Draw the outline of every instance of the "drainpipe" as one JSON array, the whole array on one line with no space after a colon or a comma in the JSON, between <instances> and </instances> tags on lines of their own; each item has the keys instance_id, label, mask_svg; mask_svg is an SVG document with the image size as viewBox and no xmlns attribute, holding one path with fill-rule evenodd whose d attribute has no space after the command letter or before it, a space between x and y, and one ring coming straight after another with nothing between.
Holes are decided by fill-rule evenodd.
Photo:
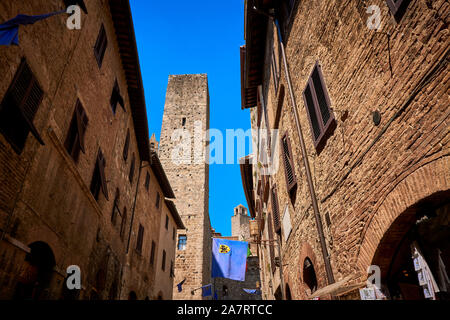
<instances>
[{"instance_id":1,"label":"drainpipe","mask_svg":"<svg viewBox=\"0 0 450 320\"><path fill-rule=\"evenodd\" d=\"M297 130L300 141L302 156L307 176L307 181L312 202L315 218L318 233L327 276L328 284L331 284L335 282L331 266L330 259L327 249L321 220L316 196L314 187L306 148L301 128L295 97L292 86L290 74L283 41L278 20L275 19L275 22L278 34L283 62L290 95L291 104L293 109Z\"/></svg>"}]
</instances>

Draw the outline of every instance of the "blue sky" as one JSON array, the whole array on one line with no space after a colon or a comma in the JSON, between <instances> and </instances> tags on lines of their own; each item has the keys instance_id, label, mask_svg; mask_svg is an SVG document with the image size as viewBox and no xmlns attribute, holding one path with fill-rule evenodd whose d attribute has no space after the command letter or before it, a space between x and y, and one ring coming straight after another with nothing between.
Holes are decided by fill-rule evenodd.
<instances>
[{"instance_id":1,"label":"blue sky","mask_svg":"<svg viewBox=\"0 0 450 320\"><path fill-rule=\"evenodd\" d=\"M168 75L173 74L208 73L210 96L210 126L222 131L225 138L225 130L239 128L246 130L250 127L249 110L242 111L240 100L240 64L239 47L244 44L244 0L199 0L189 1L183 0L165 1L143 0L131 0L131 5L144 85L150 134L154 133L159 141ZM239 165L221 165L213 164L210 168L210 214L212 227L224 235L231 234L231 218L234 207L241 203L247 206L242 186Z\"/></svg>"}]
</instances>

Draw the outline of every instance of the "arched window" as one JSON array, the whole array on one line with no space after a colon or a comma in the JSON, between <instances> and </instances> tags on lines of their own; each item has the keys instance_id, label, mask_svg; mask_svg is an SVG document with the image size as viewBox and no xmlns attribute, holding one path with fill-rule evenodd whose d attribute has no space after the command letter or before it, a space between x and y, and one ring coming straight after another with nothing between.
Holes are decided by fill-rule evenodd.
<instances>
[{"instance_id":1,"label":"arched window","mask_svg":"<svg viewBox=\"0 0 450 320\"><path fill-rule=\"evenodd\" d=\"M224 297L227 296L228 296L228 288L225 284L222 289L223 289L222 294Z\"/></svg>"},{"instance_id":2,"label":"arched window","mask_svg":"<svg viewBox=\"0 0 450 320\"><path fill-rule=\"evenodd\" d=\"M304 262L303 267L303 282L308 286L312 293L317 290L317 280L316 275L313 264L312 264L311 260L307 257Z\"/></svg>"},{"instance_id":3,"label":"arched window","mask_svg":"<svg viewBox=\"0 0 450 320\"><path fill-rule=\"evenodd\" d=\"M133 291L132 291L129 293L128 300L137 300L137 296L135 292Z\"/></svg>"}]
</instances>

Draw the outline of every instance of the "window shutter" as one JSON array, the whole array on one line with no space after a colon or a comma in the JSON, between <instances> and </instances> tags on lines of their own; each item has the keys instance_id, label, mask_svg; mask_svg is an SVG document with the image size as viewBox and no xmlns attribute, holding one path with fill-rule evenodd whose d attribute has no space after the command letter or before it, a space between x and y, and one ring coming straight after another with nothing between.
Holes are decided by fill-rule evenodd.
<instances>
[{"instance_id":1,"label":"window shutter","mask_svg":"<svg viewBox=\"0 0 450 320\"><path fill-rule=\"evenodd\" d=\"M76 111L76 118L79 137L78 140L80 148L81 149L84 154L85 152L85 145L84 140L87 123L87 118L83 109L80 102L78 101L77 100Z\"/></svg>"},{"instance_id":2,"label":"window shutter","mask_svg":"<svg viewBox=\"0 0 450 320\"><path fill-rule=\"evenodd\" d=\"M135 167L135 156L133 153L132 157L131 166L130 165L129 180L131 184L133 182Z\"/></svg>"},{"instance_id":3,"label":"window shutter","mask_svg":"<svg viewBox=\"0 0 450 320\"><path fill-rule=\"evenodd\" d=\"M6 108L17 107L26 125L41 145L45 145L33 123L34 118L38 108L43 98L43 92L26 61L22 60L14 79L5 96L5 98L0 107L0 109Z\"/></svg>"},{"instance_id":4,"label":"window shutter","mask_svg":"<svg viewBox=\"0 0 450 320\"><path fill-rule=\"evenodd\" d=\"M328 93L320 66L317 61L310 76L303 94L304 101L312 133L314 145L317 148L319 144L323 141L328 130L335 119L331 108L331 104Z\"/></svg>"},{"instance_id":5,"label":"window shutter","mask_svg":"<svg viewBox=\"0 0 450 320\"><path fill-rule=\"evenodd\" d=\"M281 231L281 227L280 218L278 201L276 185L274 185L271 190L271 195L272 211L274 224L274 228L275 232L279 234Z\"/></svg>"},{"instance_id":6,"label":"window shutter","mask_svg":"<svg viewBox=\"0 0 450 320\"><path fill-rule=\"evenodd\" d=\"M94 52L99 68L101 68L103 60L107 45L107 41L106 32L103 24L102 23L99 33L94 49Z\"/></svg>"},{"instance_id":7,"label":"window shutter","mask_svg":"<svg viewBox=\"0 0 450 320\"><path fill-rule=\"evenodd\" d=\"M400 10L403 5L407 6L407 4L411 1L409 0L386 0L388 6L393 16L397 19L399 18L399 16Z\"/></svg>"},{"instance_id":8,"label":"window shutter","mask_svg":"<svg viewBox=\"0 0 450 320\"><path fill-rule=\"evenodd\" d=\"M101 179L101 183L102 191L104 194L106 199L109 200L107 186L105 174L105 170L106 162L102 153L100 149L98 155L98 157L97 161L98 161L100 177Z\"/></svg>"},{"instance_id":9,"label":"window shutter","mask_svg":"<svg viewBox=\"0 0 450 320\"><path fill-rule=\"evenodd\" d=\"M129 144L130 140L130 133L128 128L126 138L124 146L123 155L124 160L126 161L128 157Z\"/></svg>"},{"instance_id":10,"label":"window shutter","mask_svg":"<svg viewBox=\"0 0 450 320\"><path fill-rule=\"evenodd\" d=\"M269 247L270 256L271 268L272 272L274 272L275 266L275 260L274 245L274 241L272 225L272 218L270 214L269 215L267 222L268 220L268 229Z\"/></svg>"},{"instance_id":11,"label":"window shutter","mask_svg":"<svg viewBox=\"0 0 450 320\"><path fill-rule=\"evenodd\" d=\"M285 169L285 173L287 188L288 192L292 192L291 191L296 185L295 167L294 166L292 151L289 137L288 136L287 131L286 133L282 138L283 157L283 161Z\"/></svg>"},{"instance_id":12,"label":"window shutter","mask_svg":"<svg viewBox=\"0 0 450 320\"><path fill-rule=\"evenodd\" d=\"M64 0L64 1L66 8L72 5L78 5L87 15L87 9L83 0Z\"/></svg>"}]
</instances>

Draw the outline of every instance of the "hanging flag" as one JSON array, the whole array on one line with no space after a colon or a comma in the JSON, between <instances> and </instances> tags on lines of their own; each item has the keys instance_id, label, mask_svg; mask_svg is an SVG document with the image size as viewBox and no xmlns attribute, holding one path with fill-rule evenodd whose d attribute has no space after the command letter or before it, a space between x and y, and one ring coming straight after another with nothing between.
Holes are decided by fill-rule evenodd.
<instances>
[{"instance_id":1,"label":"hanging flag","mask_svg":"<svg viewBox=\"0 0 450 320\"><path fill-rule=\"evenodd\" d=\"M260 291L257 289L247 289L243 288L243 292L244 291L249 294L260 294Z\"/></svg>"},{"instance_id":2,"label":"hanging flag","mask_svg":"<svg viewBox=\"0 0 450 320\"><path fill-rule=\"evenodd\" d=\"M33 24L36 22L58 14L65 13L65 9L61 11L42 15L32 16L19 14L14 18L7 21L0 25L0 45L19 45L19 25L26 25Z\"/></svg>"},{"instance_id":3,"label":"hanging flag","mask_svg":"<svg viewBox=\"0 0 450 320\"><path fill-rule=\"evenodd\" d=\"M210 283L209 285L203 286L202 289L202 297L205 297L212 296L212 286Z\"/></svg>"},{"instance_id":4,"label":"hanging flag","mask_svg":"<svg viewBox=\"0 0 450 320\"><path fill-rule=\"evenodd\" d=\"M182 286L186 280L186 277L185 279L178 284L177 283L178 291L178 292L182 292Z\"/></svg>"},{"instance_id":5,"label":"hanging flag","mask_svg":"<svg viewBox=\"0 0 450 320\"><path fill-rule=\"evenodd\" d=\"M218 300L218 297L217 290L214 290L214 293L213 300Z\"/></svg>"},{"instance_id":6,"label":"hanging flag","mask_svg":"<svg viewBox=\"0 0 450 320\"><path fill-rule=\"evenodd\" d=\"M243 241L238 241L225 239L213 238L212 253L212 277L226 278L239 281L245 281L246 260L248 251L248 243Z\"/></svg>"}]
</instances>

